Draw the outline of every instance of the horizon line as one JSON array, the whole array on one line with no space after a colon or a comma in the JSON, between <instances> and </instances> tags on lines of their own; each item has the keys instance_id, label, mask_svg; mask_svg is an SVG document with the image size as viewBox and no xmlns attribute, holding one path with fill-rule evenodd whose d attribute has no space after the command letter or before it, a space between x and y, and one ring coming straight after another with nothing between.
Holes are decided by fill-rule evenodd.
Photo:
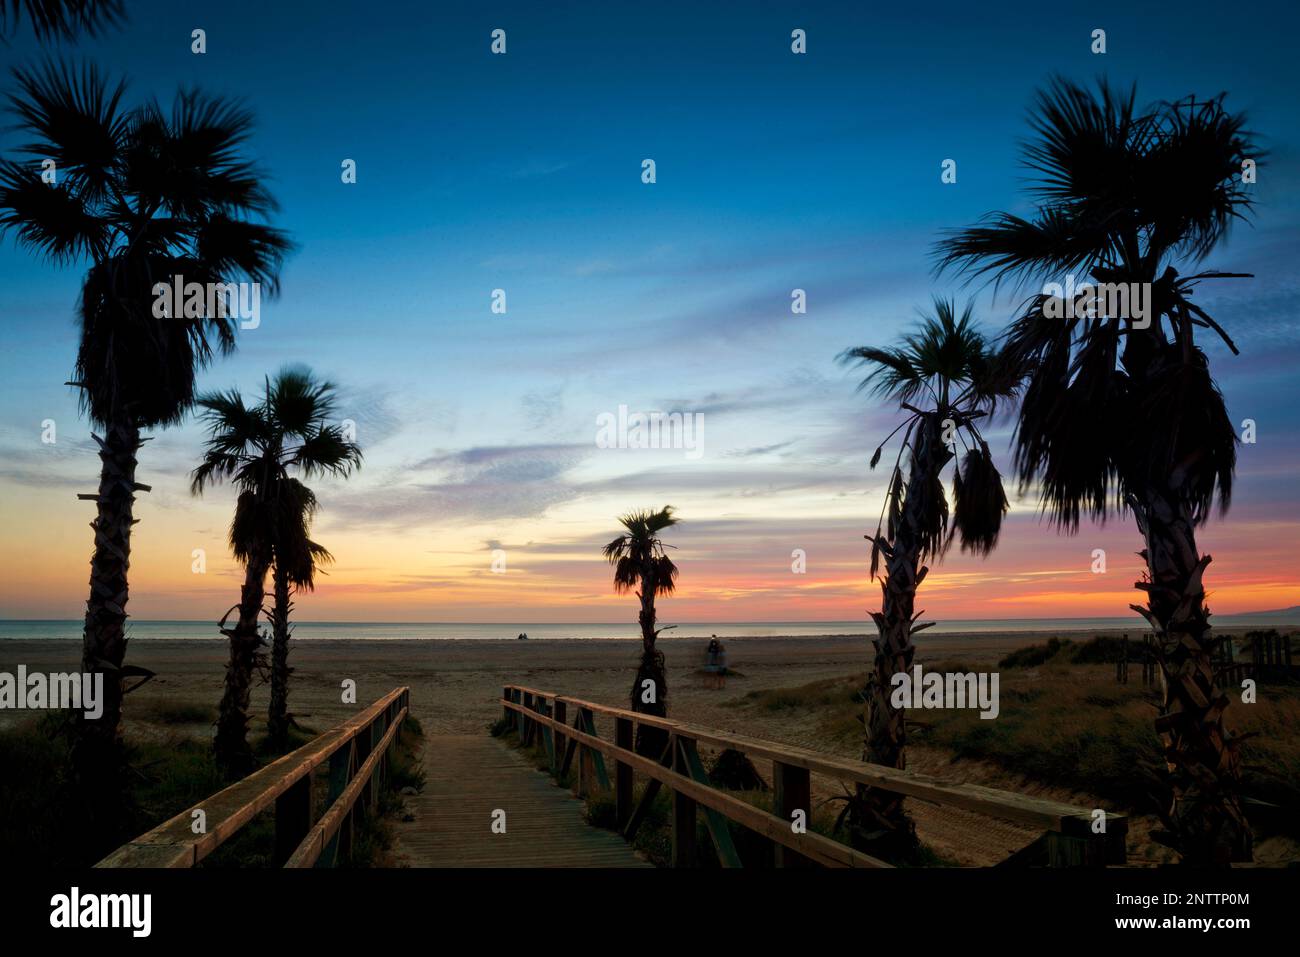
<instances>
[{"instance_id":1,"label":"horizon line","mask_svg":"<svg viewBox=\"0 0 1300 957\"><path fill-rule=\"evenodd\" d=\"M320 625L393 625L400 624L423 625L512 625L526 623L537 625L589 625L638 627L636 622L622 619L610 621L546 620L395 620L373 619L295 619L293 625L313 624ZM934 617L934 621L965 622L977 621L1006 622L1125 620L1133 616L1111 615L1077 616L990 617ZM859 619L838 619L737 619L721 620L705 619L680 621L679 625L776 624L804 625L857 623ZM1255 617L1269 615L1300 615L1300 606L1290 606L1286 608L1215 614L1214 618ZM207 624L212 622L208 619L162 618L133 618L133 622L172 624ZM80 622L82 618L0 618L0 623L17 622L27 623L42 622ZM861 622L868 625L873 624L868 617Z\"/></svg>"}]
</instances>

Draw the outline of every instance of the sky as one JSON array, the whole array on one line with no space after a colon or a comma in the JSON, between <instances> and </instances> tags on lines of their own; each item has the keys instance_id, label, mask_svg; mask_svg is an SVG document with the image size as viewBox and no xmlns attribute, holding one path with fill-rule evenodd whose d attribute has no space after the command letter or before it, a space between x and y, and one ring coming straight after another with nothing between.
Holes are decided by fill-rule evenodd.
<instances>
[{"instance_id":1,"label":"sky","mask_svg":"<svg viewBox=\"0 0 1300 957\"><path fill-rule=\"evenodd\" d=\"M299 244L258 327L241 333L238 352L201 372L200 387L257 393L265 375L292 361L336 382L366 458L357 475L314 483L321 505L314 534L338 559L296 611L304 621L617 621L635 614L634 599L615 595L600 551L626 510L674 505L683 523L666 534L681 573L677 595L659 602L662 621L860 620L880 604L862 535L875 529L888 470L868 468L872 451L898 421L897 410L854 390L860 376L834 362L846 347L891 344L935 294L970 298L990 335L1010 319L1016 298L932 272L934 240L992 210L1029 213L1018 149L1033 93L1052 75L1137 85L1141 101L1226 92L1267 148L1252 222L1237 225L1205 265L1256 275L1199 289L1198 299L1236 338L1241 357L1207 343L1234 421L1255 420L1257 442L1241 446L1233 508L1200 532L1212 611L1230 613L1299 605L1300 298L1294 264L1300 238L1294 5L1254 4L1240 17L1206 3L1049 5L684 4L310 4L135 2L125 28L54 49L130 77L129 103L192 86L245 100L258 119L250 146L282 208L272 220ZM79 618L87 590L93 505L75 497L96 487L99 460L68 380L76 349L74 310L84 268L46 263L7 238L0 245L0 618ZM997 551L984 561L953 551L926 579L919 603L929 618L1121 616L1137 598L1141 542L1130 518L1060 536L1039 519L1033 489L1014 501ZM140 619L216 619L237 600L242 573L225 544L235 493L222 486L192 498L187 475L200 458L204 431L193 419L145 444L136 478L154 488L137 499L128 612ZM596 422L619 409L703 414L702 451L600 448ZM24 30L0 48L4 65L37 63L43 51ZM1000 421L988 435L1005 472L1011 423ZM506 30L506 55L490 52L492 30ZM791 313L792 289L806 290L807 313ZM206 30L207 53L190 52L193 29ZM793 29L806 30L807 53L791 53ZM941 182L943 160L956 160L957 182ZM1090 52L1096 28L1106 30L1106 53ZM345 159L356 161L356 183L341 182ZM656 182L642 182L643 159L655 160ZM1107 552L1106 573L1092 573L1097 548ZM491 311L496 289L505 290L506 313ZM42 442L44 420L55 421L56 442ZM806 553L806 572L791 570L794 550ZM5 129L0 156L19 140Z\"/></svg>"}]
</instances>

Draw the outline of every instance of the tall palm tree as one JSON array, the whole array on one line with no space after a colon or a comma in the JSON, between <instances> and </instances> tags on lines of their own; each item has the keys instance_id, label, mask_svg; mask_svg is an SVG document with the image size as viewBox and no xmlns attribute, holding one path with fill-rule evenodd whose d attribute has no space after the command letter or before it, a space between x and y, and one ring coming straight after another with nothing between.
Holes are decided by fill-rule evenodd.
<instances>
[{"instance_id":1,"label":"tall palm tree","mask_svg":"<svg viewBox=\"0 0 1300 957\"><path fill-rule=\"evenodd\" d=\"M656 511L644 510L624 514L619 520L625 531L603 548L603 555L614 567L614 589L621 594L635 591L640 603L638 619L642 638L642 651L630 697L632 711L661 717L666 716L667 685L663 654L656 649L656 640L661 629L656 629L656 596L673 594L679 570L667 555L667 547L658 537L664 530L679 523L670 505ZM657 758L663 753L667 737L660 729L638 726L636 746L637 753Z\"/></svg>"},{"instance_id":2,"label":"tall palm tree","mask_svg":"<svg viewBox=\"0 0 1300 957\"><path fill-rule=\"evenodd\" d=\"M117 25L126 19L124 0L0 0L0 41L14 34L24 18L30 21L35 35L42 40L56 38L73 39L80 31L94 36L104 27Z\"/></svg>"},{"instance_id":3,"label":"tall palm tree","mask_svg":"<svg viewBox=\"0 0 1300 957\"><path fill-rule=\"evenodd\" d=\"M941 561L956 534L963 549L985 556L995 547L1009 502L978 421L993 413L998 398L1009 394L1011 384L1000 378L998 363L972 321L971 303L958 317L954 302L936 298L933 312L895 348L858 347L842 353L839 361L867 366L870 370L858 387L897 402L906 416L872 455L871 468L878 464L885 445L901 431L903 436L887 488L884 506L875 534L866 536L872 542L870 573L876 579L883 555L882 610L871 613L878 630L868 681L863 760L900 769L906 766L905 711L892 705L894 675L911 673L914 650L913 635L929 625L916 623L915 594L929 571L927 563ZM861 788L849 807L849 819L857 842L886 852L905 853L915 844L915 831L898 793ZM966 454L953 468L954 504L951 526L943 479L944 468L957 459L959 443Z\"/></svg>"},{"instance_id":4,"label":"tall palm tree","mask_svg":"<svg viewBox=\"0 0 1300 957\"><path fill-rule=\"evenodd\" d=\"M95 435L101 463L83 647L83 671L105 675L102 717L81 719L74 754L80 778L116 794L129 563L135 491L149 489L135 481L142 430L177 425L193 403L196 369L234 348L237 320L221 308L192 315L155 315L153 287L178 275L200 283L256 281L269 296L277 291L279 267L290 244L283 234L257 220L276 208L256 169L241 153L252 124L251 114L226 101L189 90L178 93L169 114L153 101L128 111L122 106L124 83L111 84L94 66L50 65L38 70L15 70L16 87L9 104L31 142L19 148L25 159L0 161L0 231L10 232L20 244L59 264L87 263L79 304L80 340L72 384L79 388L82 408L104 435ZM54 160L55 184L42 181L43 160Z\"/></svg>"},{"instance_id":5,"label":"tall palm tree","mask_svg":"<svg viewBox=\"0 0 1300 957\"><path fill-rule=\"evenodd\" d=\"M1166 829L1159 837L1180 850L1185 861L1201 864L1251 860L1252 834L1241 804L1239 742L1224 726L1228 700L1213 671L1214 646L1202 577L1211 558L1198 551L1194 530L1208 520L1216 495L1222 512L1229 506L1238 439L1196 333L1210 329L1236 354L1236 346L1215 320L1191 300L1197 283L1230 274L1194 269L1252 204L1242 169L1261 156L1241 116L1225 109L1222 95L1204 101L1191 97L1138 109L1135 90L1120 96L1102 82L1095 93L1059 78L1038 95L1031 121L1034 137L1024 148L1024 162L1036 177L1037 212L1030 220L1001 212L947 237L938 246L939 265L997 279L1055 281L1075 272L1101 283L1137 283L1151 292L1149 316L1109 304L1079 309L1046 292L1032 296L1008 332L1005 352L1021 368L1025 384L1015 442L1015 465L1022 486L1039 482L1044 512L1058 529L1074 534L1083 514L1099 521L1131 511L1144 541L1144 605L1133 604L1157 633L1165 689L1156 724L1166 759L1170 792L1162 813Z\"/></svg>"},{"instance_id":6,"label":"tall palm tree","mask_svg":"<svg viewBox=\"0 0 1300 957\"><path fill-rule=\"evenodd\" d=\"M310 580L315 563L329 554L307 538L315 497L291 472L309 478L317 474L348 475L362 461L359 446L347 439L339 426L326 424L335 409L335 386L315 379L309 369L287 367L266 383L263 399L255 406L246 405L238 390L198 397L210 433L203 461L192 473L191 491L198 496L210 485L229 479L239 492L229 537L233 553L246 569L239 603L226 614L237 611L236 626L221 629L231 642L214 746L218 763L230 774L245 773L253 761L246 736L252 677L263 642L257 626L263 607L266 574L273 564L278 564L277 586L284 582L284 604L273 613L273 623L282 619L281 646L272 651L281 668L272 697L282 706L287 705L288 586ZM273 718L287 723L287 711Z\"/></svg>"}]
</instances>

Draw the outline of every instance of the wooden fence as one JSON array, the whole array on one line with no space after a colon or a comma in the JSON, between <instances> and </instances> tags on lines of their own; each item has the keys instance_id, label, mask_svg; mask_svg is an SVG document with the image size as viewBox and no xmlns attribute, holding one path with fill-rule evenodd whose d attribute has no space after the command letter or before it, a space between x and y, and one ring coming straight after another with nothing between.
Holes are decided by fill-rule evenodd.
<instances>
[{"instance_id":1,"label":"wooden fence","mask_svg":"<svg viewBox=\"0 0 1300 957\"><path fill-rule=\"evenodd\" d=\"M1124 864L1127 821L1125 815L1106 813L1104 834L1093 834L1092 810L970 784L950 784L927 775L850 760L787 745L702 728L519 685L505 685L501 702L506 720L526 745L541 743L548 753L553 774L562 779L578 759L575 788L580 795L613 790L618 828L631 841L662 786L673 791L672 865L691 866L695 859L697 811L702 810L707 832L723 867L742 866L727 822L735 822L767 838L774 844L774 863L779 867L833 866L887 867L891 865L811 830L799 834L791 824L797 810L811 824L811 774L823 775L852 786L862 784L1040 829L1043 836L1006 860L1004 864L1062 866ZM770 813L710 784L698 746L737 750L751 759L772 761L774 808ZM634 752L637 725L659 728L669 736L668 750L659 761ZM613 742L598 737L596 715L613 721ZM634 774L648 779L639 802L634 803ZM612 780L605 758L615 765Z\"/></svg>"},{"instance_id":2,"label":"wooden fence","mask_svg":"<svg viewBox=\"0 0 1300 957\"><path fill-rule=\"evenodd\" d=\"M1155 634L1145 634L1137 645L1136 661L1141 667L1141 682L1144 687L1157 685L1160 681L1158 661L1155 651ZM1129 676L1129 664L1135 659L1130 649L1128 633L1122 636L1120 657L1116 660L1116 679L1118 683L1127 684Z\"/></svg>"},{"instance_id":3,"label":"wooden fence","mask_svg":"<svg viewBox=\"0 0 1300 957\"><path fill-rule=\"evenodd\" d=\"M1238 686L1248 678L1264 683L1300 679L1292 658L1291 636L1264 631L1248 633L1243 642L1251 654L1251 661L1240 661L1235 659L1235 639L1225 636L1217 646L1214 658L1214 671L1223 686ZM1127 633L1122 638L1121 651L1115 662L1117 683L1128 684L1129 664L1135 661L1141 665L1143 686L1153 686L1161 683L1153 633L1144 635L1141 642L1136 644L1136 654L1131 650Z\"/></svg>"},{"instance_id":4,"label":"wooden fence","mask_svg":"<svg viewBox=\"0 0 1300 957\"><path fill-rule=\"evenodd\" d=\"M345 722L112 852L96 867L193 867L227 841L257 816L274 805L275 823L274 863L287 867L335 866L349 855L356 825L369 806L375 804L388 768L388 754L409 711L409 687L399 687ZM317 767L328 766L328 790L322 811L314 820L316 805L313 781ZM195 833L196 821L203 821L202 833Z\"/></svg>"}]
</instances>

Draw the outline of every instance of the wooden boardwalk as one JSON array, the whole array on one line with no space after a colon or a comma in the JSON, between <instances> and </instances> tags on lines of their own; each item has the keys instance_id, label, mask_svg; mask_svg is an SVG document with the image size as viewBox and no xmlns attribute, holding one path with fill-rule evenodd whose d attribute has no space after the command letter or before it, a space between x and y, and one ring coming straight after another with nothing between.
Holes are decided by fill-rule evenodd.
<instances>
[{"instance_id":1,"label":"wooden boardwalk","mask_svg":"<svg viewBox=\"0 0 1300 957\"><path fill-rule=\"evenodd\" d=\"M618 834L588 825L583 818L583 803L554 784L548 775L532 767L518 751L485 734L468 736L432 735L427 738L423 759L427 780L420 794L403 798L412 821L396 821L395 855L398 866L425 867L651 867ZM492 833L493 811L505 811L505 834Z\"/></svg>"}]
</instances>

